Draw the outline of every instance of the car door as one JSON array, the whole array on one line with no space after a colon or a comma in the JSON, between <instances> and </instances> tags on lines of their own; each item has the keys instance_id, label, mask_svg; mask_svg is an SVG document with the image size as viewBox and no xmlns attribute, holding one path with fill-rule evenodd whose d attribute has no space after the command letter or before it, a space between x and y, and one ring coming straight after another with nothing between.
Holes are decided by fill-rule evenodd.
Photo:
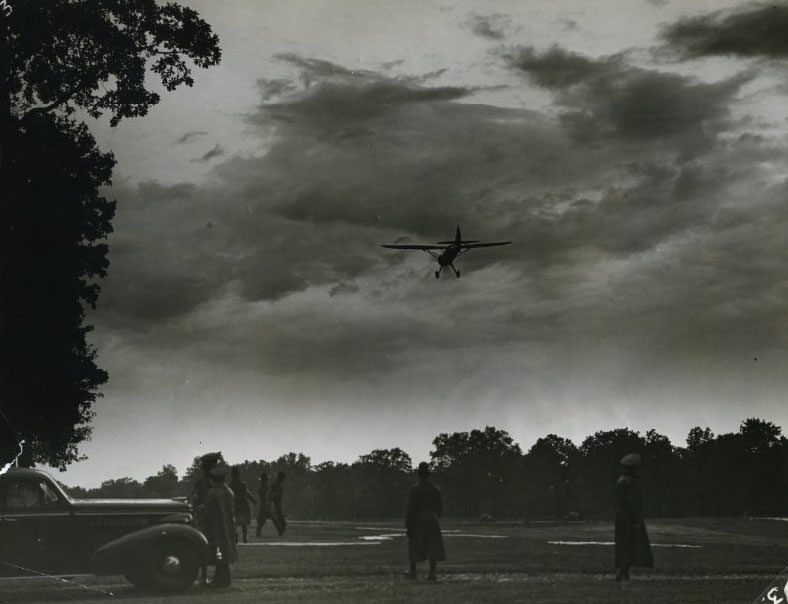
<instances>
[{"instance_id":1,"label":"car door","mask_svg":"<svg viewBox=\"0 0 788 604\"><path fill-rule=\"evenodd\" d=\"M0 488L0 563L6 574L19 575L32 575L43 573L76 572L74 550L79 547L79 543L71 543L74 535L74 520L68 505L49 484L46 480L36 477L5 477Z\"/></svg>"}]
</instances>

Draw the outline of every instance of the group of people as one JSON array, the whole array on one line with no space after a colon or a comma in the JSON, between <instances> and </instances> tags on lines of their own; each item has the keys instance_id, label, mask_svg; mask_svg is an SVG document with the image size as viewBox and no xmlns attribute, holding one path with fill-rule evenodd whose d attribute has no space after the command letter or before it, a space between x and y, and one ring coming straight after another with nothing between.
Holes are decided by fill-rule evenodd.
<instances>
[{"instance_id":1,"label":"group of people","mask_svg":"<svg viewBox=\"0 0 788 604\"><path fill-rule=\"evenodd\" d=\"M235 496L234 503L235 524L241 530L241 537L244 543L248 543L248 527L251 521L252 505L257 504L257 513L256 536L260 537L262 528L269 518L272 522L280 536L285 532L286 522L282 508L283 491L285 478L285 472L279 472L273 485L269 487L269 477L264 472L260 477L257 500L250 494L246 483L240 479L240 473L238 467L232 467L231 472L231 481L228 486ZM238 538L236 533L236 543Z\"/></svg>"},{"instance_id":2,"label":"group of people","mask_svg":"<svg viewBox=\"0 0 788 604\"><path fill-rule=\"evenodd\" d=\"M247 543L252 504L257 503L240 477L237 466L232 468L230 485L225 484L225 469L220 464L220 453L209 453L200 459L203 476L195 486L192 497L198 525L208 539L212 563L216 569L210 585L214 587L228 587L230 583L229 565L237 560L236 544L239 538L235 528L240 528L242 541ZM639 455L632 453L621 459L622 472L616 483L615 556L616 581L629 581L630 568L634 566L653 567L653 557L641 510L642 506L638 475L641 460ZM446 558L440 525L442 510L441 492L431 482L429 464L422 462L417 469L418 483L411 490L408 501L405 524L408 541L409 567L405 577L416 580L418 562L429 561L428 581L435 581L437 562ZM282 505L285 473L279 472L273 485L269 485L267 474L261 474L258 490L259 499L256 532L257 537L269 517L281 537L286 528ZM207 569L205 565L201 569L201 582L207 585Z\"/></svg>"},{"instance_id":3,"label":"group of people","mask_svg":"<svg viewBox=\"0 0 788 604\"><path fill-rule=\"evenodd\" d=\"M216 568L211 583L207 579L207 565L202 565L200 575L202 584L214 587L230 587L230 564L237 560L238 528L244 543L248 542L248 528L251 517L251 505L258 504L257 536L261 536L261 529L267 519L271 519L280 536L284 533L286 526L282 505L285 477L284 472L279 472L273 485L269 487L268 474L261 474L258 492L259 502L249 493L247 485L241 478L237 467L231 468L231 482L226 484L226 469L221 463L221 453L209 453L199 458L202 475L195 485L191 497L197 525L207 538L209 547L209 563Z\"/></svg>"}]
</instances>

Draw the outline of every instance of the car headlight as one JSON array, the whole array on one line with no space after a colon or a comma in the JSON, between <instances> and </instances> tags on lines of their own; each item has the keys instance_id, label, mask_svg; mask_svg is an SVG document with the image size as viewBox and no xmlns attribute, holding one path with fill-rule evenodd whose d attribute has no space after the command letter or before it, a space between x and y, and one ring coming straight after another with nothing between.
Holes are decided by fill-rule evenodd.
<instances>
[{"instance_id":1,"label":"car headlight","mask_svg":"<svg viewBox=\"0 0 788 604\"><path fill-rule=\"evenodd\" d=\"M193 518L191 513L176 513L162 518L161 522L165 523L192 524Z\"/></svg>"}]
</instances>

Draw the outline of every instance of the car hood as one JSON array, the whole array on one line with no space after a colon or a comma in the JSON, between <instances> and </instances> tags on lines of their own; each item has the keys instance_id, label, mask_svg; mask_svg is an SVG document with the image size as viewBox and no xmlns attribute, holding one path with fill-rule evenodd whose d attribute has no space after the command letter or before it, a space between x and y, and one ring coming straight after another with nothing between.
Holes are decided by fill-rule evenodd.
<instances>
[{"instance_id":1,"label":"car hood","mask_svg":"<svg viewBox=\"0 0 788 604\"><path fill-rule=\"evenodd\" d=\"M190 508L187 503L170 499L71 499L72 507L79 511L89 512L93 511L97 513L104 511L111 512L122 512L126 511L131 513L160 512L169 512L173 513L182 512L188 512Z\"/></svg>"}]
</instances>

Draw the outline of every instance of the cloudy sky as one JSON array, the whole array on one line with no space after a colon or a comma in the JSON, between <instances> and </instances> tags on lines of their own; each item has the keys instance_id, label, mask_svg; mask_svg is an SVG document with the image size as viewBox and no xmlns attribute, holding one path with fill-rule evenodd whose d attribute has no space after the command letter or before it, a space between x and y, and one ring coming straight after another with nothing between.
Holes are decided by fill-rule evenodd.
<instances>
[{"instance_id":1,"label":"cloudy sky","mask_svg":"<svg viewBox=\"0 0 788 604\"><path fill-rule=\"evenodd\" d=\"M785 6L678 0L431 2L189 0L221 37L222 65L196 74L195 87L166 94L149 116L110 128L104 120L90 123L100 145L119 159L109 196L118 200L109 269L97 310L89 314L98 361L111 375L96 409L93 440L81 449L90 457L60 476L66 483L93 486L110 477L144 478L171 462L182 472L196 454L220 449L228 460L271 459L293 450L318 461L351 461L375 448L401 447L417 461L426 459L436 434L492 426L508 431L524 450L549 432L580 442L598 429L656 429L680 445L695 424L729 433L750 415L781 423L788 380L785 250L788 246L786 139L788 132L788 10ZM433 276L434 266L427 254L382 249L383 242L430 243L451 237L457 224L467 239L513 240L509 247L472 251L456 262L463 278Z\"/></svg>"}]
</instances>

